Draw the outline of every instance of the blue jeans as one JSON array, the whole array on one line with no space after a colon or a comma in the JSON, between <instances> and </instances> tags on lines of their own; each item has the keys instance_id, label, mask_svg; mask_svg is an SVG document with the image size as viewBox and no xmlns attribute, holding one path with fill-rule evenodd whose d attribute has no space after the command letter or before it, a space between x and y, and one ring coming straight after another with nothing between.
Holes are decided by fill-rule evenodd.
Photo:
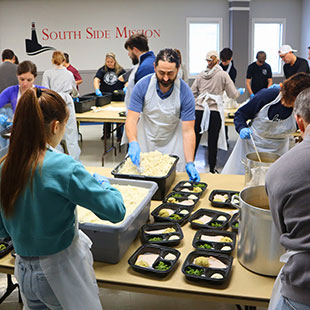
<instances>
[{"instance_id":1,"label":"blue jeans","mask_svg":"<svg viewBox=\"0 0 310 310\"><path fill-rule=\"evenodd\" d=\"M30 258L24 259L20 257L17 257L15 267L15 275L19 284L23 302L26 308L24 309L39 310L61 310L62 308L58 301L49 284L41 268L38 258Z\"/></svg>"},{"instance_id":2,"label":"blue jeans","mask_svg":"<svg viewBox=\"0 0 310 310\"><path fill-rule=\"evenodd\" d=\"M276 309L279 310L310 310L310 304L306 305L307 304L303 304L293 301L292 300L285 297L281 296L278 304Z\"/></svg>"}]
</instances>

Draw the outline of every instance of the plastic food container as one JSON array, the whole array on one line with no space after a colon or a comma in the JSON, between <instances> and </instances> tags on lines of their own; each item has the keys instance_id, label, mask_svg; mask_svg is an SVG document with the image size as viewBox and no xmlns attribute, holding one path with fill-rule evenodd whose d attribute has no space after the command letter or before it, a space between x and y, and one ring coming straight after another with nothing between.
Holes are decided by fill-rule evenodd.
<instances>
[{"instance_id":1,"label":"plastic food container","mask_svg":"<svg viewBox=\"0 0 310 310\"><path fill-rule=\"evenodd\" d=\"M125 97L125 94L123 90L114 90L112 94L112 101L124 101Z\"/></svg>"},{"instance_id":2,"label":"plastic food container","mask_svg":"<svg viewBox=\"0 0 310 310\"><path fill-rule=\"evenodd\" d=\"M200 229L204 228L213 229L217 229L222 230L227 228L229 223L229 221L231 216L227 213L212 210L208 209L199 209L190 217L188 221L191 223L191 227L194 228ZM198 223L193 220L199 220L202 216L206 216L210 218L210 220L204 224Z\"/></svg>"},{"instance_id":3,"label":"plastic food container","mask_svg":"<svg viewBox=\"0 0 310 310\"><path fill-rule=\"evenodd\" d=\"M4 256L13 249L13 244L11 238L6 238L4 239L0 239L0 258Z\"/></svg>"},{"instance_id":4,"label":"plastic food container","mask_svg":"<svg viewBox=\"0 0 310 310\"><path fill-rule=\"evenodd\" d=\"M233 232L238 232L239 224L240 216L240 212L236 212L238 213L235 213L232 217L230 221L230 226Z\"/></svg>"},{"instance_id":5,"label":"plastic food container","mask_svg":"<svg viewBox=\"0 0 310 310\"><path fill-rule=\"evenodd\" d=\"M180 181L173 189L173 191L177 192L188 193L193 193L201 197L207 188L208 185L206 183L202 182L196 182L184 181ZM195 188L197 188L197 187L201 189L201 191L196 193Z\"/></svg>"},{"instance_id":6,"label":"plastic food container","mask_svg":"<svg viewBox=\"0 0 310 310\"><path fill-rule=\"evenodd\" d=\"M239 192L237 191L223 190L214 190L210 193L209 197L209 201L210 201L212 206L217 207L232 208L236 208L231 204L231 200L233 196L234 195L239 195ZM227 195L227 199L224 201L215 201L214 199L215 195L220 195L222 196Z\"/></svg>"},{"instance_id":7,"label":"plastic food container","mask_svg":"<svg viewBox=\"0 0 310 310\"><path fill-rule=\"evenodd\" d=\"M147 221L149 217L151 198L157 189L157 184L153 182L149 182L136 180L131 180L115 179L111 178L109 180L111 184L130 185L149 189L149 193L147 195L137 208L121 224L108 225L89 223L80 223L79 227L89 236L93 243L91 250L95 261L110 263L118 263L136 237L140 229Z\"/></svg>"},{"instance_id":8,"label":"plastic food container","mask_svg":"<svg viewBox=\"0 0 310 310\"><path fill-rule=\"evenodd\" d=\"M177 201L172 203L176 204L174 205L186 207L193 209L198 202L199 200L199 196L194 194L186 193L176 192L172 192L162 201L165 203L170 203L172 202L168 202L169 198L173 198ZM181 203L184 201L188 201L186 200L192 200L193 202L193 204L189 205L185 205ZM189 198L189 196L193 196L193 195L195 196L195 200L194 198Z\"/></svg>"},{"instance_id":9,"label":"plastic food container","mask_svg":"<svg viewBox=\"0 0 310 310\"><path fill-rule=\"evenodd\" d=\"M192 246L198 250L204 251L206 250L210 252L229 254L234 250L236 242L236 234L232 232L207 229L202 229L197 231L193 239ZM221 236L231 238L232 242L227 241L223 242L220 241L215 239L217 236Z\"/></svg>"},{"instance_id":10,"label":"plastic food container","mask_svg":"<svg viewBox=\"0 0 310 310\"><path fill-rule=\"evenodd\" d=\"M87 97L91 96L95 97L96 101L96 106L103 106L108 104L111 103L112 99L112 93L106 92L101 95L103 96L96 96L96 93L90 93L83 96L81 97Z\"/></svg>"},{"instance_id":11,"label":"plastic food container","mask_svg":"<svg viewBox=\"0 0 310 310\"><path fill-rule=\"evenodd\" d=\"M75 108L75 112L78 113L83 113L91 110L91 106L95 106L96 104L96 98L93 96L84 96L79 98L79 102L75 102L74 104Z\"/></svg>"},{"instance_id":12,"label":"plastic food container","mask_svg":"<svg viewBox=\"0 0 310 310\"><path fill-rule=\"evenodd\" d=\"M125 159L113 169L111 173L114 177L118 178L133 179L156 182L158 185L158 189L152 198L152 200L163 200L166 194L170 188L175 179L176 173L176 165L179 159L179 157L175 155L169 155L170 157L174 157L175 161L168 172L166 176L160 177L154 177L150 176L138 175L123 174L118 172L122 167L125 163L126 159Z\"/></svg>"},{"instance_id":13,"label":"plastic food container","mask_svg":"<svg viewBox=\"0 0 310 310\"><path fill-rule=\"evenodd\" d=\"M179 225L183 225L188 219L192 210L187 207L182 207L174 205L176 204L165 203L163 204L162 204L152 211L151 215L154 217L155 221L160 222L167 222L178 223ZM160 212L163 209L173 210L169 216L162 216L161 217ZM181 212L183 211L184 213Z\"/></svg>"},{"instance_id":14,"label":"plastic food container","mask_svg":"<svg viewBox=\"0 0 310 310\"><path fill-rule=\"evenodd\" d=\"M174 246L178 245L183 238L183 233L181 228L179 224L175 223L155 223L151 224L145 224L141 229L141 239L142 243L157 244L167 246ZM172 232L166 232L164 231L170 228L172 228L176 231Z\"/></svg>"},{"instance_id":15,"label":"plastic food container","mask_svg":"<svg viewBox=\"0 0 310 310\"><path fill-rule=\"evenodd\" d=\"M199 281L197 282L205 281L214 284L221 284L227 281L230 277L233 259L231 256L223 254L216 253L205 251L194 251L189 254L185 260L182 267L182 271L188 280L193 281ZM222 268L213 268L200 266L195 264L194 261L198 257L213 257L217 259L228 267ZM215 278L215 275L220 275L220 278Z\"/></svg>"},{"instance_id":16,"label":"plastic food container","mask_svg":"<svg viewBox=\"0 0 310 310\"><path fill-rule=\"evenodd\" d=\"M135 271L143 273L153 274L157 276L163 277L169 274L173 270L180 255L180 253L178 250L167 247L156 245L145 244L138 248L134 254L129 258L128 263ZM136 265L137 259L139 259L139 255L154 255L155 261L148 267ZM171 257L167 257L169 254L174 256L174 259L171 259Z\"/></svg>"}]
</instances>

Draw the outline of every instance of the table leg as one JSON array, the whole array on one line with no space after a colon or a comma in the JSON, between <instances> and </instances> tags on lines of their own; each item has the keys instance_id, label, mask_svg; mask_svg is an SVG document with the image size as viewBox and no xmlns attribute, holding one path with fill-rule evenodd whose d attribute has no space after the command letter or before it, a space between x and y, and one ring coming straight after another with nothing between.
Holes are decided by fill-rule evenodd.
<instances>
[{"instance_id":1,"label":"table leg","mask_svg":"<svg viewBox=\"0 0 310 310\"><path fill-rule=\"evenodd\" d=\"M12 276L9 274L7 274L7 287L6 291L2 297L0 299L0 304L16 289L14 288L18 288L19 296L19 302L21 302L21 298L19 290L19 287L17 283L15 285L12 281Z\"/></svg>"},{"instance_id":2,"label":"table leg","mask_svg":"<svg viewBox=\"0 0 310 310\"><path fill-rule=\"evenodd\" d=\"M115 151L115 156L116 154L116 147L114 146L113 131L112 134L112 144L111 149L110 147L107 151L107 134L108 136L107 129L107 122L104 122L104 151L102 155L102 166L104 166L104 156L114 149Z\"/></svg>"}]
</instances>

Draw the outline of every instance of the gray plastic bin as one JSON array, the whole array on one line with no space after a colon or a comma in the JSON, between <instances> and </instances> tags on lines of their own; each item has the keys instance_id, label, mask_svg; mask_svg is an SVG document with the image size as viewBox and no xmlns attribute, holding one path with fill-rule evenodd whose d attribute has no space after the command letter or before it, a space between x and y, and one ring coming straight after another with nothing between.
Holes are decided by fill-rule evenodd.
<instances>
[{"instance_id":1,"label":"gray plastic bin","mask_svg":"<svg viewBox=\"0 0 310 310\"><path fill-rule=\"evenodd\" d=\"M111 185L115 184L124 185L130 185L139 187L148 188L149 192L142 202L124 222L120 224L108 225L88 223L80 223L79 226L89 237L93 243L91 250L95 261L97 261L114 264L119 262L129 247L136 237L140 229L148 220L150 211L151 198L156 191L158 187L155 182L134 180L111 178L110 181Z\"/></svg>"}]
</instances>

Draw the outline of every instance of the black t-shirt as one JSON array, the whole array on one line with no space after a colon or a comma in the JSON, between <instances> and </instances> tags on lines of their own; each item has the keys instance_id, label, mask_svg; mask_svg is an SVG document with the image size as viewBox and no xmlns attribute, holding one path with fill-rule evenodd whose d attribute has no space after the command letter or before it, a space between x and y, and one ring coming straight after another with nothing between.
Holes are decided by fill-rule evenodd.
<instances>
[{"instance_id":1,"label":"black t-shirt","mask_svg":"<svg viewBox=\"0 0 310 310\"><path fill-rule=\"evenodd\" d=\"M264 88L267 88L268 84L268 78L272 78L272 74L270 65L266 63L260 66L255 62L253 62L248 66L246 78L251 80L251 88L254 94L258 92L260 90Z\"/></svg>"},{"instance_id":2,"label":"black t-shirt","mask_svg":"<svg viewBox=\"0 0 310 310\"><path fill-rule=\"evenodd\" d=\"M302 72L309 73L309 66L307 60L297 57L297 58L293 66L292 66L289 64L284 64L283 68L284 70L285 77L286 79L298 72Z\"/></svg>"},{"instance_id":3,"label":"black t-shirt","mask_svg":"<svg viewBox=\"0 0 310 310\"><path fill-rule=\"evenodd\" d=\"M233 61L231 61L232 65L230 71L228 73L232 81L235 83L236 77L237 75L237 71L235 67L234 66ZM227 70L229 66L230 65L223 65L222 63L218 64L221 66L224 71L228 71Z\"/></svg>"},{"instance_id":4,"label":"black t-shirt","mask_svg":"<svg viewBox=\"0 0 310 310\"><path fill-rule=\"evenodd\" d=\"M118 77L126 72L123 68L117 75L114 69L108 69L110 68L105 69L105 66L102 66L97 72L95 76L96 77L101 80L100 81L100 90L102 93L107 92L113 93L114 90L122 90L124 86L124 83L119 81Z\"/></svg>"}]
</instances>

